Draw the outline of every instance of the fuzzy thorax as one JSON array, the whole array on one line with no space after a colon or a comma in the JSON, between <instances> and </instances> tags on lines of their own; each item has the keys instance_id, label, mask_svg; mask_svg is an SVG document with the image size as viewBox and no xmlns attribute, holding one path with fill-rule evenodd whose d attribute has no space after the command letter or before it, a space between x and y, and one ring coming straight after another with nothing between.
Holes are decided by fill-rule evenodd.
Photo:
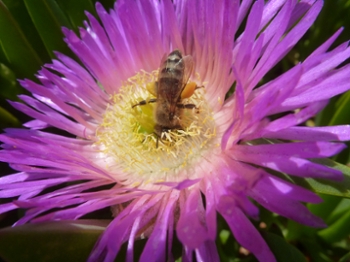
<instances>
[{"instance_id":1,"label":"fuzzy thorax","mask_svg":"<svg viewBox=\"0 0 350 262\"><path fill-rule=\"evenodd\" d=\"M151 73L141 71L123 84L118 93L112 95L104 115L103 120L96 132L97 139L96 146L103 155L105 168L115 176L116 181L128 185L148 187L152 184L162 182L177 182L186 179L193 179L198 178L192 167L207 153L209 149L215 147L216 128L212 113L205 98L205 86L196 90L192 96L182 101L183 104L194 104L197 108L185 109L180 117L181 129L163 132L160 139L154 132L155 121L154 114L155 103L148 103L138 106L132 106L144 100L148 101L154 97L146 88L157 80L158 70Z\"/></svg>"}]
</instances>

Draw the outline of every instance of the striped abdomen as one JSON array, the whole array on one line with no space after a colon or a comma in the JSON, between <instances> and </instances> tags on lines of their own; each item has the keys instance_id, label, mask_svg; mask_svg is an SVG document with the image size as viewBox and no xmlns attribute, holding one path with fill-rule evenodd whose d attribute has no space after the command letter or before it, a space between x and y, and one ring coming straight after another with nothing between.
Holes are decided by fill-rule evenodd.
<instances>
[{"instance_id":1,"label":"striped abdomen","mask_svg":"<svg viewBox=\"0 0 350 262\"><path fill-rule=\"evenodd\" d=\"M166 59L162 62L161 67L158 78L157 97L159 99L166 99L170 103L176 103L180 100L180 96L183 88L183 79L185 67L184 61L182 59L182 55L179 50L175 50L169 54Z\"/></svg>"}]
</instances>

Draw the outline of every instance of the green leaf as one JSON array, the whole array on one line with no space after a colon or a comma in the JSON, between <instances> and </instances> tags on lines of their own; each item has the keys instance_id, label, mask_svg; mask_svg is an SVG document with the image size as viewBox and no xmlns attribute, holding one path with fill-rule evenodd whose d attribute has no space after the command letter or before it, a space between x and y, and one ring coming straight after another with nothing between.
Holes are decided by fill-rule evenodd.
<instances>
[{"instance_id":1,"label":"green leaf","mask_svg":"<svg viewBox=\"0 0 350 262\"><path fill-rule=\"evenodd\" d=\"M350 92L346 92L348 93L343 94L340 98L336 103L335 105L336 109L329 123L329 125L333 125L348 124L350 121L350 117L348 113L350 110Z\"/></svg>"},{"instance_id":2,"label":"green leaf","mask_svg":"<svg viewBox=\"0 0 350 262\"><path fill-rule=\"evenodd\" d=\"M2 0L8 9L12 16L16 21L27 39L35 51L41 59L41 60L46 62L51 60L48 54L42 41L30 17L24 4L23 0ZM6 60L1 60L4 61Z\"/></svg>"},{"instance_id":3,"label":"green leaf","mask_svg":"<svg viewBox=\"0 0 350 262\"><path fill-rule=\"evenodd\" d=\"M348 113L350 109L350 92L346 92L348 93L343 94L338 100L335 105L335 111L330 119L329 125L337 125L346 124L350 123L350 117ZM336 156L335 160L339 162L346 163L348 163L350 159L350 154L349 143L346 144L349 146L338 155Z\"/></svg>"},{"instance_id":4,"label":"green leaf","mask_svg":"<svg viewBox=\"0 0 350 262\"><path fill-rule=\"evenodd\" d=\"M325 262L330 262L334 261L333 259L329 257L329 250L322 245L318 239L319 238L314 237L310 237L306 238L302 238L298 240L302 243L303 249L307 250L305 252L309 255L310 259L310 261Z\"/></svg>"},{"instance_id":5,"label":"green leaf","mask_svg":"<svg viewBox=\"0 0 350 262\"><path fill-rule=\"evenodd\" d=\"M339 204L342 200L339 196L327 195L324 194L320 196L323 200L323 202L318 204L307 204L308 207L311 212L315 215L324 219L327 224L331 223L330 222L329 218L333 213Z\"/></svg>"},{"instance_id":6,"label":"green leaf","mask_svg":"<svg viewBox=\"0 0 350 262\"><path fill-rule=\"evenodd\" d=\"M83 21L88 19L87 18L85 14L85 11L87 11L95 16L96 16L95 8L90 0L61 0L57 2L57 3L61 8L68 18L70 22L76 30L79 26L83 26Z\"/></svg>"},{"instance_id":7,"label":"green leaf","mask_svg":"<svg viewBox=\"0 0 350 262\"><path fill-rule=\"evenodd\" d=\"M316 228L313 228L299 224L299 223L292 220L288 220L287 223L286 228L282 231L285 233L285 237L286 241L291 242L299 241L299 239L306 238L311 238L316 234L317 230Z\"/></svg>"},{"instance_id":8,"label":"green leaf","mask_svg":"<svg viewBox=\"0 0 350 262\"><path fill-rule=\"evenodd\" d=\"M0 108L0 129L2 129L8 127L19 127L21 124L19 120L9 112L5 109L1 107Z\"/></svg>"},{"instance_id":9,"label":"green leaf","mask_svg":"<svg viewBox=\"0 0 350 262\"><path fill-rule=\"evenodd\" d=\"M62 26L71 27L70 23L64 14L55 1L51 0L39 0L35 1L29 0L23 0L26 6L29 14L44 44L47 50L51 57L54 57L53 51L59 51L68 55L72 55L72 53L67 46L63 39L64 36L61 29Z\"/></svg>"},{"instance_id":10,"label":"green leaf","mask_svg":"<svg viewBox=\"0 0 350 262\"><path fill-rule=\"evenodd\" d=\"M319 113L317 115L315 119L315 122L316 126L327 126L332 118L336 109L337 99L337 97L333 97L329 102L325 108Z\"/></svg>"},{"instance_id":11,"label":"green leaf","mask_svg":"<svg viewBox=\"0 0 350 262\"><path fill-rule=\"evenodd\" d=\"M96 2L100 2L104 7L104 8L108 10L109 9L113 8L114 5L116 1L114 0L94 0L95 4Z\"/></svg>"},{"instance_id":12,"label":"green leaf","mask_svg":"<svg viewBox=\"0 0 350 262\"><path fill-rule=\"evenodd\" d=\"M264 232L263 235L272 252L273 252L275 256L277 261L282 262L296 262L294 261L302 262L306 262L306 260L304 256L298 249L286 242L284 238L269 232Z\"/></svg>"},{"instance_id":13,"label":"green leaf","mask_svg":"<svg viewBox=\"0 0 350 262\"><path fill-rule=\"evenodd\" d=\"M15 100L17 99L17 95L24 92L23 88L20 87L17 82L16 77L12 70L11 70L5 65L1 63L0 64L0 87L1 85L0 91L0 95L3 97L7 99Z\"/></svg>"},{"instance_id":14,"label":"green leaf","mask_svg":"<svg viewBox=\"0 0 350 262\"><path fill-rule=\"evenodd\" d=\"M350 226L349 228L350 220L350 210L348 210L343 216L339 218L331 225L329 227L319 231L319 236L325 241L330 244L339 241L344 238L350 235Z\"/></svg>"},{"instance_id":15,"label":"green leaf","mask_svg":"<svg viewBox=\"0 0 350 262\"><path fill-rule=\"evenodd\" d=\"M309 178L305 179L308 184L311 188L313 190L318 193L337 196L350 198L350 169L349 167L336 162L329 159L314 159L313 162L325 165L334 168L343 172L344 176L344 180L340 182L328 181L330 180L313 179Z\"/></svg>"},{"instance_id":16,"label":"green leaf","mask_svg":"<svg viewBox=\"0 0 350 262\"><path fill-rule=\"evenodd\" d=\"M348 253L339 260L339 262L349 262L350 260L350 252Z\"/></svg>"},{"instance_id":17,"label":"green leaf","mask_svg":"<svg viewBox=\"0 0 350 262\"><path fill-rule=\"evenodd\" d=\"M100 234L103 232L110 221L102 220L79 220L75 221L65 221L47 222L32 224L28 224L21 226L6 228L0 230L0 256L7 261L55 261L59 262L64 261L86 261Z\"/></svg>"},{"instance_id":18,"label":"green leaf","mask_svg":"<svg viewBox=\"0 0 350 262\"><path fill-rule=\"evenodd\" d=\"M341 200L339 202L336 206L336 208L334 208L334 210L328 217L326 221L327 224L331 224L335 222L340 218L349 210L350 210L350 199L346 198L343 198L335 197Z\"/></svg>"},{"instance_id":19,"label":"green leaf","mask_svg":"<svg viewBox=\"0 0 350 262\"><path fill-rule=\"evenodd\" d=\"M3 53L6 57L7 61L18 78L31 77L41 66L42 62L28 41L15 20L13 18L9 11L4 4L0 0L0 44Z\"/></svg>"}]
</instances>

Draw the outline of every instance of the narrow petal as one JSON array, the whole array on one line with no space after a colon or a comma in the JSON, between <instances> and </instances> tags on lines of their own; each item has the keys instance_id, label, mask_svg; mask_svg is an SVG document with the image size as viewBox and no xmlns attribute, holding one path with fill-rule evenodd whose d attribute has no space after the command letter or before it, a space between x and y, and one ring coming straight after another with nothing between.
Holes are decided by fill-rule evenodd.
<instances>
[{"instance_id":1,"label":"narrow petal","mask_svg":"<svg viewBox=\"0 0 350 262\"><path fill-rule=\"evenodd\" d=\"M341 181L343 178L342 172L322 165L317 164L302 158L296 157L286 157L282 155L265 153L267 154L255 154L246 150L243 152L235 152L235 156L237 160L258 165L272 169L277 171L286 173L291 175L303 177L310 177L326 179L330 179L338 181Z\"/></svg>"},{"instance_id":2,"label":"narrow petal","mask_svg":"<svg viewBox=\"0 0 350 262\"><path fill-rule=\"evenodd\" d=\"M221 199L218 208L219 213L222 215L228 224L238 242L244 247L252 252L256 256L259 261L276 261L272 253L263 238L239 208L235 204L233 200L228 198L224 198L226 199Z\"/></svg>"},{"instance_id":3,"label":"narrow petal","mask_svg":"<svg viewBox=\"0 0 350 262\"><path fill-rule=\"evenodd\" d=\"M202 189L205 195L205 200L206 220L206 224L208 232L208 236L210 240L215 240L216 236L216 211L215 198L215 194L213 186L211 185L211 181L208 181L204 182L203 180L204 185L204 189Z\"/></svg>"},{"instance_id":4,"label":"narrow petal","mask_svg":"<svg viewBox=\"0 0 350 262\"><path fill-rule=\"evenodd\" d=\"M270 210L288 218L296 221L303 224L314 227L324 227L325 225L323 221L319 218L315 216L302 204L295 200L297 196L299 198L296 200L308 201L312 200L311 203L315 200L319 202L320 200L316 195L312 196L311 193L294 185L283 182L280 180L277 184L275 179L270 179L268 174L260 180L249 194L250 196L263 206ZM287 184L283 188L280 183Z\"/></svg>"},{"instance_id":5,"label":"narrow petal","mask_svg":"<svg viewBox=\"0 0 350 262\"><path fill-rule=\"evenodd\" d=\"M198 189L193 188L189 193L189 194L186 198L186 202L181 205L181 211L179 220L177 224L177 233L178 237L182 243L191 249L195 249L199 247L203 242L209 238L207 232L205 224L201 221L205 221L205 211L202 203L202 199L200 193Z\"/></svg>"},{"instance_id":6,"label":"narrow petal","mask_svg":"<svg viewBox=\"0 0 350 262\"><path fill-rule=\"evenodd\" d=\"M268 157L274 157L279 156L287 158L293 156L304 158L314 158L329 157L334 155L338 153L345 148L345 145L341 143L324 142L320 142L303 142L289 143L269 144L249 146L245 145L239 145L233 146L230 150L234 155L238 154L240 155L251 154L255 154L256 157L264 155Z\"/></svg>"},{"instance_id":7,"label":"narrow petal","mask_svg":"<svg viewBox=\"0 0 350 262\"><path fill-rule=\"evenodd\" d=\"M337 126L315 127L309 127L295 126L282 130L275 132L268 132L264 134L264 137L269 138L273 138L289 140L306 141L345 141L350 140L350 125L343 125L341 126Z\"/></svg>"},{"instance_id":8,"label":"narrow petal","mask_svg":"<svg viewBox=\"0 0 350 262\"><path fill-rule=\"evenodd\" d=\"M157 221L151 235L148 240L140 258L140 262L155 261L166 261L166 241L167 237L168 225L170 218L173 214L174 206L180 194L174 191L168 199L164 199L158 215Z\"/></svg>"},{"instance_id":9,"label":"narrow petal","mask_svg":"<svg viewBox=\"0 0 350 262\"><path fill-rule=\"evenodd\" d=\"M145 202L150 198L147 196L143 196L131 204L120 213L109 225L102 236L100 237L93 250L89 257L88 261L93 262L102 260L108 262L112 262L115 258L123 243L128 239L131 227L134 222L137 218L142 216L149 208L155 205L155 201L151 201L145 204ZM146 219L145 223L149 222ZM140 208L142 206L145 208Z\"/></svg>"},{"instance_id":10,"label":"narrow petal","mask_svg":"<svg viewBox=\"0 0 350 262\"><path fill-rule=\"evenodd\" d=\"M196 250L196 255L197 261L210 262L219 262L220 260L216 246L216 245L214 241L206 241L197 249Z\"/></svg>"}]
</instances>

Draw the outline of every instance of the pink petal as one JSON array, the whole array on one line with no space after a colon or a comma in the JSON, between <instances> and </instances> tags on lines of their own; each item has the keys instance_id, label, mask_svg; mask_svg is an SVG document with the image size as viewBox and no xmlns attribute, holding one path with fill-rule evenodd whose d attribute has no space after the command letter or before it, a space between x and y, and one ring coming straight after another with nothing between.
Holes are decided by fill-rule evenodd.
<instances>
[{"instance_id":1,"label":"pink petal","mask_svg":"<svg viewBox=\"0 0 350 262\"><path fill-rule=\"evenodd\" d=\"M192 188L186 197L185 203L181 204L181 211L179 220L176 229L178 237L182 243L191 249L195 249L199 247L205 240L209 239L207 230L205 224L201 221L205 221L205 211L202 203L202 199L200 193L198 189Z\"/></svg>"}]
</instances>

